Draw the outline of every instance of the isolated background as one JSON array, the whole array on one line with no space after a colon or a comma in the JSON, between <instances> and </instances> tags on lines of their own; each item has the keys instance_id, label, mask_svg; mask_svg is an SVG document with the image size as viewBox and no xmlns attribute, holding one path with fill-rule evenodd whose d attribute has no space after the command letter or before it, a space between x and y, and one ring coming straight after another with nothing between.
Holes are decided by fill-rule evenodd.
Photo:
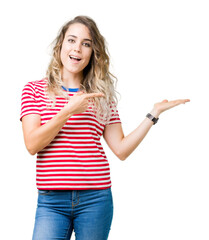
<instances>
[{"instance_id":1,"label":"isolated background","mask_svg":"<svg viewBox=\"0 0 209 240\"><path fill-rule=\"evenodd\" d=\"M50 58L49 53L49 44L53 41L62 25L69 20L78 15L88 15L96 21L101 32L106 38L111 57L111 70L118 78L117 90L122 94L118 107L124 130L126 135L136 128L152 108L154 103L167 99L190 98L191 102L168 111L162 114L157 125L153 126L147 137L129 158L123 162L117 159L104 143L104 147L111 166L112 186L114 202L114 217L109 237L110 240L125 240L129 239L140 240L209 240L209 198L208 187L209 183L208 124L209 115L208 111L209 47L209 10L208 1L181 0L115 1L77 0L13 1L8 1L0 3L0 29L1 92L0 96L1 110L1 167L0 182L1 186L0 209L1 227L0 238L5 240L16 239L26 240L31 239L33 229L37 197L37 191L35 183L35 156L30 156L24 145L21 126L19 119L21 91L26 82L41 79L44 75Z\"/></svg>"}]
</instances>

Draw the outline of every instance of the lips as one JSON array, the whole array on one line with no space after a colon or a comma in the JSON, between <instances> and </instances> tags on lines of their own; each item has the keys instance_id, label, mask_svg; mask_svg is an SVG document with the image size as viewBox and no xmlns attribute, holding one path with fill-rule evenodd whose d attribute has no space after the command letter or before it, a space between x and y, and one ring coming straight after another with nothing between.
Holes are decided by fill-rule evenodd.
<instances>
[{"instance_id":1,"label":"lips","mask_svg":"<svg viewBox=\"0 0 209 240\"><path fill-rule=\"evenodd\" d=\"M69 58L72 60L74 60L78 62L82 59L81 58L77 56L69 55Z\"/></svg>"}]
</instances>

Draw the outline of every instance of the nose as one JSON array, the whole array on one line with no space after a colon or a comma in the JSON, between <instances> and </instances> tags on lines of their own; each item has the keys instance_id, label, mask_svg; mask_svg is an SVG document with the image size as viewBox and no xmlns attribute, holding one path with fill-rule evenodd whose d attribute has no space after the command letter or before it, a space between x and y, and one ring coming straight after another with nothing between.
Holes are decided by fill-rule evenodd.
<instances>
[{"instance_id":1,"label":"nose","mask_svg":"<svg viewBox=\"0 0 209 240\"><path fill-rule=\"evenodd\" d=\"M74 46L74 51L77 52L81 52L81 44L80 43L76 43Z\"/></svg>"}]
</instances>

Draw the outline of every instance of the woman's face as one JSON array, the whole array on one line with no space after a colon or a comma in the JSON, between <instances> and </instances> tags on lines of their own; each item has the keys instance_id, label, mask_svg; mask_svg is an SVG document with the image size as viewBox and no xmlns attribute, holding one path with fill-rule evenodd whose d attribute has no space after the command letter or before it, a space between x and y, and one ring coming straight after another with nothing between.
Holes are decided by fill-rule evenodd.
<instances>
[{"instance_id":1,"label":"woman's face","mask_svg":"<svg viewBox=\"0 0 209 240\"><path fill-rule=\"evenodd\" d=\"M61 61L63 65L63 73L65 74L69 73L70 74L78 74L82 72L83 70L88 64L90 60L92 52L92 39L89 30L85 25L79 23L75 23L71 25L70 25L67 31L66 32L65 37L62 44L61 53L60 58L61 56Z\"/></svg>"}]
</instances>

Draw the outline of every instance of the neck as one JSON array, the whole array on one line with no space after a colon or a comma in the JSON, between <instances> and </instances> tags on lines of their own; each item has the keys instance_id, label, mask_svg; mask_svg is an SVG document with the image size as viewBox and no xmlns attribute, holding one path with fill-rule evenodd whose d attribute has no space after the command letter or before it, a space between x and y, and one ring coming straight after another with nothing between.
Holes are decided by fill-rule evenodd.
<instances>
[{"instance_id":1,"label":"neck","mask_svg":"<svg viewBox=\"0 0 209 240\"><path fill-rule=\"evenodd\" d=\"M82 83L83 77L83 72L75 73L71 73L63 70L62 73L62 77L63 85L68 88L80 88L80 84Z\"/></svg>"}]
</instances>

